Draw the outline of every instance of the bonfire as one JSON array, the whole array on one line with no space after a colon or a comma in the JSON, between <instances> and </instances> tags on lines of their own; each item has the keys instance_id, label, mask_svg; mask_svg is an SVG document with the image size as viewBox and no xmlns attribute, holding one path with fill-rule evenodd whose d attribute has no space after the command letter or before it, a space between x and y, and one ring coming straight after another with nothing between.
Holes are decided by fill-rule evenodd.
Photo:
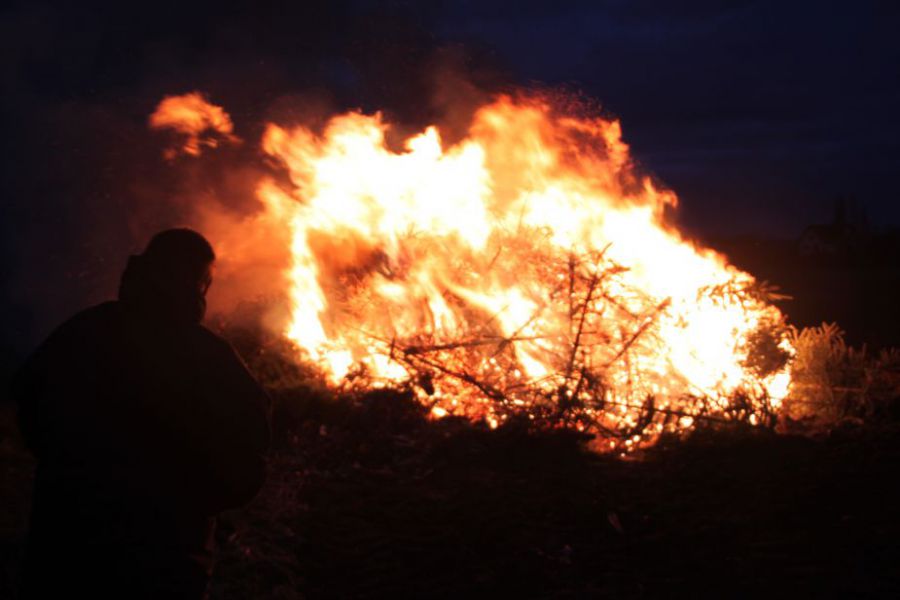
<instances>
[{"instance_id":1,"label":"bonfire","mask_svg":"<svg viewBox=\"0 0 900 600\"><path fill-rule=\"evenodd\" d=\"M313 366L328 385L341 392L389 388L410 390L435 419L453 415L482 420L495 427L514 417L573 427L595 436L602 447L623 451L653 443L662 433L688 431L700 421L742 421L754 425L771 425L789 392L793 349L783 315L771 302L773 292L718 254L684 237L671 221L678 198L636 167L617 121L564 108L543 94L500 95L474 113L467 135L452 144L444 143L435 125L396 144L387 142L391 127L380 114L345 113L333 116L322 129L268 123L259 148L285 177L262 177L257 187L264 215L251 223L272 228L271 243L289 243L290 264L284 268L284 299L289 317L278 330L294 347L294 360ZM237 141L228 113L198 93L165 98L151 118L151 126L174 129L185 137L183 152L196 157L202 147Z\"/></svg>"}]
</instances>

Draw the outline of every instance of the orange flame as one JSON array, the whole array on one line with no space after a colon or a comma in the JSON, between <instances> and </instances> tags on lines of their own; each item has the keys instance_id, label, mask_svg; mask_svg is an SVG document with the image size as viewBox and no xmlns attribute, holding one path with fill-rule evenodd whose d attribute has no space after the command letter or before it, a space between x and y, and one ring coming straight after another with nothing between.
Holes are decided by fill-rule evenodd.
<instances>
[{"instance_id":1,"label":"orange flame","mask_svg":"<svg viewBox=\"0 0 900 600\"><path fill-rule=\"evenodd\" d=\"M624 450L653 442L662 432L691 429L698 418L742 419L755 424L777 412L789 389L791 347L780 312L759 294L752 276L728 265L724 257L688 242L665 220L677 197L636 172L617 121L563 115L541 97L500 97L476 112L466 138L446 147L435 126L405 140L401 151L389 148L382 116L349 113L333 117L320 135L302 126L288 130L270 123L262 139L262 150L286 170L290 185L264 178L257 189L266 211L253 217L209 219L208 211L197 211L207 226L226 231L223 260L245 264L248 243L263 260L256 283L289 288L290 320L282 333L298 347L298 360L311 361L333 386L411 386L436 417L455 414L484 419L494 427L514 414L568 420L580 429L600 433L603 445ZM188 137L181 151L198 156L201 146L217 146L212 133L234 143L231 117L197 93L165 98L151 117L151 127L172 129ZM280 278L281 251L288 251L291 265Z\"/></svg>"},{"instance_id":2,"label":"orange flame","mask_svg":"<svg viewBox=\"0 0 900 600\"><path fill-rule=\"evenodd\" d=\"M215 133L232 143L239 140L233 134L233 124L230 117L223 108L212 104L200 92L193 92L183 95L165 97L159 104L149 120L150 127L154 129L171 129L187 137L180 151L192 156L200 156L201 146L216 147L219 142L211 135L202 135ZM167 158L174 158L179 150L169 149L166 153Z\"/></svg>"},{"instance_id":3,"label":"orange flame","mask_svg":"<svg viewBox=\"0 0 900 600\"><path fill-rule=\"evenodd\" d=\"M446 148L434 126L406 140L402 152L388 148L382 116L350 113L334 117L319 136L303 126L288 130L270 123L262 142L263 151L283 164L294 186L287 190L267 180L258 193L269 209L283 215L292 231L291 322L285 333L334 385L358 380L371 387L411 383L436 416L465 413L496 424L517 410L534 413L571 405L597 427L626 436L625 446L643 443L667 429L687 429L700 414L730 415L739 396L744 417L754 423L778 408L791 380L786 361L764 371L752 366L755 339L771 329L773 345L788 357L793 349L778 329L783 316L751 290L755 279L729 265L721 255L696 247L664 222L665 211L676 206L676 197L635 172L618 121L560 115L542 99L501 97L478 111L466 138Z\"/></svg>"}]
</instances>

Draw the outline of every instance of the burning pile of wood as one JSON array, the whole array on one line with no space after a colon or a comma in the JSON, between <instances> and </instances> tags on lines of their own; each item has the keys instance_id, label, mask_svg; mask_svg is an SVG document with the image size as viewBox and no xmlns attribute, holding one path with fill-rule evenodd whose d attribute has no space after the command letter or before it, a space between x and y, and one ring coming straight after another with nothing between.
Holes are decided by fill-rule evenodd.
<instances>
[{"instance_id":1,"label":"burning pile of wood","mask_svg":"<svg viewBox=\"0 0 900 600\"><path fill-rule=\"evenodd\" d=\"M526 418L540 425L564 425L595 435L610 448L630 449L654 441L663 432L684 431L698 422L739 422L767 426L774 425L779 403L763 385L749 385L724 395L686 394L673 398L660 395L666 384L641 364L649 349L665 344L662 322L671 304L671 298L656 298L629 287L622 276L628 269L605 257L605 250L555 261L543 260L539 252L529 252L533 259L522 266L523 276L534 275L530 270L542 271L539 280L556 280L558 284L547 290L546 301L535 308L518 330L507 336L496 323L497 315L481 314L466 331L453 336L424 333L390 339L364 333L376 350L404 367L409 375L400 387L408 388L439 417L452 414L485 419L492 427L512 418ZM784 369L790 355L778 344L786 332L783 321L763 322L741 351L747 356L746 367L762 380ZM735 297L768 297L768 291L760 286L743 287L733 284L698 290L698 298L720 303ZM539 359L551 369L540 378L529 378L521 369L515 348L521 344L540 349ZM383 384L361 363L341 382L341 388L363 391ZM536 323L561 320L568 325L562 331L544 332ZM520 248L508 255L520 258L525 252ZM536 245L534 241L519 240L512 243ZM503 261L503 251L492 260ZM372 301L357 296L357 302Z\"/></svg>"},{"instance_id":2,"label":"burning pile of wood","mask_svg":"<svg viewBox=\"0 0 900 600\"><path fill-rule=\"evenodd\" d=\"M751 276L728 264L725 258L684 238L666 217L677 205L676 196L636 170L617 121L582 113L538 95L500 96L474 113L467 137L446 145L435 125L398 143L388 144L389 125L379 115L337 114L321 128L268 126L260 148L277 177L263 177L256 189L264 210L227 234L234 243L220 253L223 262L245 260L243 238L279 246L290 256L283 270L288 319L270 325L296 345L295 360L314 365L333 389L410 388L435 416L458 415L487 421L493 427L516 415L539 422L564 423L599 435L609 447L621 450L653 442L662 432L691 429L697 419L741 420L754 424L770 423L790 385L791 346L781 316ZM175 106L183 111L161 123L183 123L185 107L196 106L196 95L187 103L166 99L158 111ZM192 142L212 121L197 118L180 128ZM221 108L205 106L204 114L228 117Z\"/></svg>"}]
</instances>

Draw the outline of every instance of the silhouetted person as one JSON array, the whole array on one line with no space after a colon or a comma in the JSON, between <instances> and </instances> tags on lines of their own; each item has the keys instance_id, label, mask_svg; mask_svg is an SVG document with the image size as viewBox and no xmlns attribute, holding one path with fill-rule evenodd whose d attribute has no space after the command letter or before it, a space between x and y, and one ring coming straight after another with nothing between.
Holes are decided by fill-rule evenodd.
<instances>
[{"instance_id":1,"label":"silhouetted person","mask_svg":"<svg viewBox=\"0 0 900 600\"><path fill-rule=\"evenodd\" d=\"M199 598L204 596L212 563L211 545L215 514L253 499L265 479L264 455L269 442L264 393L227 343L200 325L205 311L205 295L211 281L212 247L198 232L176 228L155 235L142 255L131 257L120 282L119 299L82 311L55 330L18 372L12 385L25 442L38 459L32 515L23 576L23 596L40 597Z\"/></svg>"}]
</instances>

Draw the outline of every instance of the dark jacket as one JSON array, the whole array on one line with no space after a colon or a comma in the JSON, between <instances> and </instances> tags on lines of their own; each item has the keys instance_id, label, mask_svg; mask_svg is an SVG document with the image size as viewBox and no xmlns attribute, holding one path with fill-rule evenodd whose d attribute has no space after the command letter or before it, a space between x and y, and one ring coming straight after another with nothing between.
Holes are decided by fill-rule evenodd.
<instances>
[{"instance_id":1,"label":"dark jacket","mask_svg":"<svg viewBox=\"0 0 900 600\"><path fill-rule=\"evenodd\" d=\"M70 578L65 584L68 593L82 587L98 592L106 586L125 597L201 597L211 563L210 544L214 516L222 510L243 505L253 498L265 479L264 455L269 443L265 395L229 344L198 324L170 319L137 303L117 301L86 309L62 325L40 346L14 378L13 389L25 442L38 459L25 578L25 595L41 596L56 578Z\"/></svg>"}]
</instances>

